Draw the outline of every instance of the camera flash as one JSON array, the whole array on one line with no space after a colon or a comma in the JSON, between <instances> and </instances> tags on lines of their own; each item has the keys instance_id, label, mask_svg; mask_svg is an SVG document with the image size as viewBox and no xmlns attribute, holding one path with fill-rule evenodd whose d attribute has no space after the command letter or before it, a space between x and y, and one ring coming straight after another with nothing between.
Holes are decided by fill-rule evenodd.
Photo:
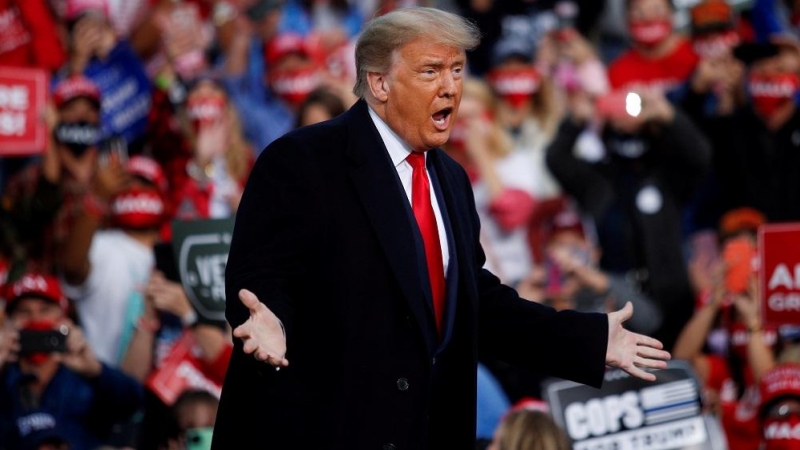
<instances>
[{"instance_id":1,"label":"camera flash","mask_svg":"<svg viewBox=\"0 0 800 450\"><path fill-rule=\"evenodd\" d=\"M628 114L633 117L637 117L641 113L642 105L641 97L635 93L631 92L627 94L625 101L626 105L625 109Z\"/></svg>"}]
</instances>

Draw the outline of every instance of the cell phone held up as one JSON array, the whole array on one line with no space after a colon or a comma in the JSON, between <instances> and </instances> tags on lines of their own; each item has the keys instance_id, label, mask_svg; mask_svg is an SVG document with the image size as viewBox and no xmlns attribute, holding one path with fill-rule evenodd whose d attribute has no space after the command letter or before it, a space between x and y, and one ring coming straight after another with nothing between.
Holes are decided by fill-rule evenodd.
<instances>
[{"instance_id":1,"label":"cell phone held up","mask_svg":"<svg viewBox=\"0 0 800 450\"><path fill-rule=\"evenodd\" d=\"M20 353L22 355L37 353L62 353L66 352L66 342L68 331L65 326L59 329L35 330L24 329L19 331Z\"/></svg>"},{"instance_id":2,"label":"cell phone held up","mask_svg":"<svg viewBox=\"0 0 800 450\"><path fill-rule=\"evenodd\" d=\"M614 91L598 98L595 105L598 115L606 119L630 117L637 117L641 112L643 104L642 99L637 93L626 91Z\"/></svg>"}]
</instances>

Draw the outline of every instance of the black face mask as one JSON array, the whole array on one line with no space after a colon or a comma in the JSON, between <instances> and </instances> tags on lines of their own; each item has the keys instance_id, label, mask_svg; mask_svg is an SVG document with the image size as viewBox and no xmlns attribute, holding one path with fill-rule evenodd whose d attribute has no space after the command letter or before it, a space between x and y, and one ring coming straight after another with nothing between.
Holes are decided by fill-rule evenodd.
<instances>
[{"instance_id":1,"label":"black face mask","mask_svg":"<svg viewBox=\"0 0 800 450\"><path fill-rule=\"evenodd\" d=\"M54 137L57 142L68 147L73 154L78 157L82 155L92 146L96 145L99 135L99 127L85 121L74 123L62 123L57 126L54 131Z\"/></svg>"},{"instance_id":2,"label":"black face mask","mask_svg":"<svg viewBox=\"0 0 800 450\"><path fill-rule=\"evenodd\" d=\"M630 134L618 132L607 126L603 131L603 139L610 153L615 156L630 160L638 159L644 156L649 150L649 145L648 141L638 134Z\"/></svg>"}]
</instances>

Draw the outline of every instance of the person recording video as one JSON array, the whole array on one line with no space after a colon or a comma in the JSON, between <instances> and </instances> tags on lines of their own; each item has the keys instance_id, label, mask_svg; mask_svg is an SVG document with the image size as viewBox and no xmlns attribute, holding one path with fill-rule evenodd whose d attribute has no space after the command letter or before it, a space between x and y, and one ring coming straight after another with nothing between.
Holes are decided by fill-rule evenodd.
<instances>
[{"instance_id":1,"label":"person recording video","mask_svg":"<svg viewBox=\"0 0 800 450\"><path fill-rule=\"evenodd\" d=\"M580 90L570 94L569 114L562 122L555 138L547 150L546 164L567 193L595 223L599 245L604 251L600 260L600 269L636 280L642 292L651 297L661 308L664 320L656 336L669 348L692 312L693 296L681 248L682 238L681 219L684 206L709 167L712 152L707 140L686 115L672 105L661 91L654 89L643 89L639 91L616 90L596 98ZM597 134L593 145L583 145L573 154L573 148L586 129Z\"/></svg>"},{"instance_id":2,"label":"person recording video","mask_svg":"<svg viewBox=\"0 0 800 450\"><path fill-rule=\"evenodd\" d=\"M94 448L104 443L116 422L129 419L141 404L143 397L142 386L130 377L100 361L89 345L81 328L71 321L68 315L68 302L57 279L51 275L29 272L15 282L4 287L3 295L7 317L0 331L0 449L16 449L47 439L51 441L57 439L70 445L75 449Z\"/></svg>"}]
</instances>

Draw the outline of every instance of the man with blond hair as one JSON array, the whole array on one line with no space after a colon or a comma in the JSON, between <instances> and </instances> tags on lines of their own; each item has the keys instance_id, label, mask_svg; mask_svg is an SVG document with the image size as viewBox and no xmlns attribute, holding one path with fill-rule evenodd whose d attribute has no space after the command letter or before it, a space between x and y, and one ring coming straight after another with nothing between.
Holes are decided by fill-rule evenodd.
<instances>
[{"instance_id":1,"label":"man with blond hair","mask_svg":"<svg viewBox=\"0 0 800 450\"><path fill-rule=\"evenodd\" d=\"M653 380L648 368L663 368L669 355L655 339L625 331L621 323L633 314L630 305L609 315L557 311L522 299L483 267L485 260L479 241L479 223L468 179L463 169L438 148L448 140L460 101L462 80L466 75L466 51L479 43L479 30L459 16L431 8L400 9L372 20L362 31L356 47L357 82L353 91L361 98L349 111L330 121L293 131L269 145L259 157L245 190L237 217L226 271L228 319L233 328L236 345L223 388L212 448L337 449L467 449L475 447L477 353L595 386L601 385L606 364L622 368L635 376Z\"/></svg>"}]
</instances>

